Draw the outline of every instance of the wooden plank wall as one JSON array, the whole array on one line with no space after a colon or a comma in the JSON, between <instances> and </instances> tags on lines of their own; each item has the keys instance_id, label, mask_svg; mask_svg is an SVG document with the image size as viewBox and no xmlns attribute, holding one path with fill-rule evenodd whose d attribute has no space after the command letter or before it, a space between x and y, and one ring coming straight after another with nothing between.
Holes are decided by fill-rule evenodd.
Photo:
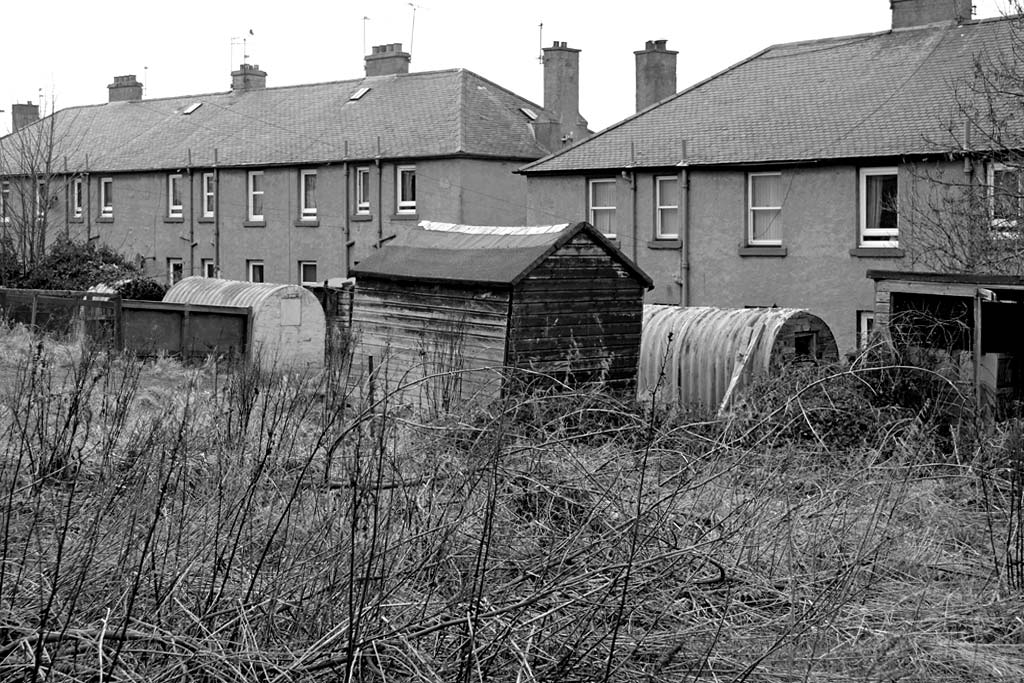
<instances>
[{"instance_id":1,"label":"wooden plank wall","mask_svg":"<svg viewBox=\"0 0 1024 683\"><path fill-rule=\"evenodd\" d=\"M395 401L430 410L444 410L466 402L487 401L500 396L502 374L500 369L504 365L509 299L509 292L494 289L436 285L416 282L398 282L360 277L355 290L352 313L353 354L351 375L357 382L366 383L372 357L374 372L373 390L378 399L384 389L396 393Z\"/></svg>"},{"instance_id":2,"label":"wooden plank wall","mask_svg":"<svg viewBox=\"0 0 1024 683\"><path fill-rule=\"evenodd\" d=\"M581 234L545 260L522 281L513 293L512 328L509 357L510 365L549 374L563 381L578 382L605 380L616 386L627 387L635 384L642 327L643 286L625 268L585 234Z\"/></svg>"}]
</instances>

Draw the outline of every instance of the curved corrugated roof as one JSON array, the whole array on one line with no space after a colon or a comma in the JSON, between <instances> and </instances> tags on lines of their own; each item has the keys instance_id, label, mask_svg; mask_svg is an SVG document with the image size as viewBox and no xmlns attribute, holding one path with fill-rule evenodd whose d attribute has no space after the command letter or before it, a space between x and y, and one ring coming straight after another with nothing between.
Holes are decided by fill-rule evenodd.
<instances>
[{"instance_id":1,"label":"curved corrugated roof","mask_svg":"<svg viewBox=\"0 0 1024 683\"><path fill-rule=\"evenodd\" d=\"M747 360L739 382L744 384L754 375L767 372L777 358L776 339L787 323L795 319L809 327L828 330L827 324L816 316L802 309L778 308L727 309L707 307L681 307L666 305L645 305L644 309L638 381L638 395L643 396L657 388L665 399L716 407L725 395L738 363ZM835 342L832 338L826 356L837 357ZM820 339L819 343L829 344L829 339Z\"/></svg>"},{"instance_id":2,"label":"curved corrugated roof","mask_svg":"<svg viewBox=\"0 0 1024 683\"><path fill-rule=\"evenodd\" d=\"M297 295L302 298L309 297L315 301L314 295L298 285L274 283L256 283L191 276L183 279L170 288L162 300L166 302L206 305L214 305L258 308L265 301L272 298L279 298L284 294Z\"/></svg>"}]
</instances>

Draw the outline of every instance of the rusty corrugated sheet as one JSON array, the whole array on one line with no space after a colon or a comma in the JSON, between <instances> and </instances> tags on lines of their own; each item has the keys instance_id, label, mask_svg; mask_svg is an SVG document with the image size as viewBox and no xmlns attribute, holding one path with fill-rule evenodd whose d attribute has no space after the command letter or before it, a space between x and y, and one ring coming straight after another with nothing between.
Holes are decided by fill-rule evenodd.
<instances>
[{"instance_id":1,"label":"rusty corrugated sheet","mask_svg":"<svg viewBox=\"0 0 1024 683\"><path fill-rule=\"evenodd\" d=\"M799 309L768 308L731 309L645 305L638 380L638 398L648 400L655 389L663 401L717 408L729 390L742 388L754 375L766 372L781 359L778 339L788 325L812 326L822 332L822 344L830 345L823 355L829 358L837 357L834 340L822 319Z\"/></svg>"}]
</instances>

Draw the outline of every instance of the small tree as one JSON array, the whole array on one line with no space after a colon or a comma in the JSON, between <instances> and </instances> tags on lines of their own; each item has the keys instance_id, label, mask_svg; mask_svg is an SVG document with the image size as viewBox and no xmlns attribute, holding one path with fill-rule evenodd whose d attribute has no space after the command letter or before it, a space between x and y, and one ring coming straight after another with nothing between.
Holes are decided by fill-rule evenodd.
<instances>
[{"instance_id":1,"label":"small tree","mask_svg":"<svg viewBox=\"0 0 1024 683\"><path fill-rule=\"evenodd\" d=\"M915 176L908 209L902 213L912 227L912 239L908 241L908 251L915 264L941 272L980 272L1017 275L1024 274L1024 91L1024 20L1021 0L1010 0L1010 13L998 27L1007 36L998 49L975 55L971 71L953 84L954 113L944 126L947 140L932 142L949 148L948 158L934 165L921 164ZM963 162L963 172L949 167L948 160Z\"/></svg>"},{"instance_id":2,"label":"small tree","mask_svg":"<svg viewBox=\"0 0 1024 683\"><path fill-rule=\"evenodd\" d=\"M23 269L28 270L45 257L50 242L55 210L59 205L68 188L69 176L61 167L61 162L70 152L68 142L58 125L58 114L51 114L0 139L0 193L0 238Z\"/></svg>"}]
</instances>

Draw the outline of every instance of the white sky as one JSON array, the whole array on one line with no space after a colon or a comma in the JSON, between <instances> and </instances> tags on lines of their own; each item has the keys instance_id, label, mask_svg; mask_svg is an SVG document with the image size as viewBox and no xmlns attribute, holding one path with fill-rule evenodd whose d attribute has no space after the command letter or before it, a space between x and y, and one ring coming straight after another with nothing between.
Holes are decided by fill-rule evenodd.
<instances>
[{"instance_id":1,"label":"white sky","mask_svg":"<svg viewBox=\"0 0 1024 683\"><path fill-rule=\"evenodd\" d=\"M0 135L10 132L10 103L43 100L45 109L104 103L112 76L133 73L146 83L146 99L228 90L231 70L243 60L242 36L247 36L248 61L267 71L269 87L355 78L363 75L364 27L366 52L375 44L399 42L412 54L412 72L465 67L539 104L543 104L538 27L542 21L544 46L558 40L581 50L581 112L596 131L634 113L634 51L643 48L646 40L667 39L669 49L679 50L677 84L680 90L774 43L887 30L891 19L889 0L629 0L615 3L590 0L519 0L501 3L485 0L415 0L415 33L412 35L413 6L405 0L347 0L294 2L179 0L169 3L116 0L39 2L0 0ZM1007 10L1010 0L974 0L977 18L995 17Z\"/></svg>"}]
</instances>

